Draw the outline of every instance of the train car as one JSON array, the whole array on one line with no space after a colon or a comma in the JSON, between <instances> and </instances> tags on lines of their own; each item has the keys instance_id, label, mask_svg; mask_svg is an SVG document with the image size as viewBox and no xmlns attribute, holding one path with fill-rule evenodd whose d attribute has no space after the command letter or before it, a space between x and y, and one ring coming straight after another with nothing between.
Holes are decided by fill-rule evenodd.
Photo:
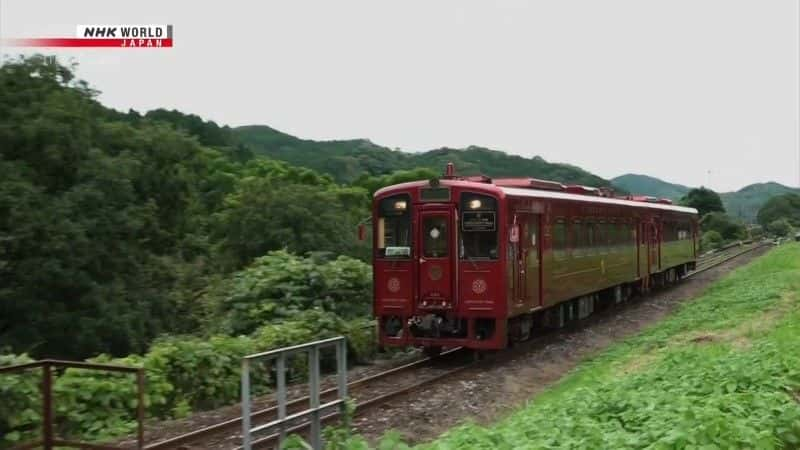
<instances>
[{"instance_id":1,"label":"train car","mask_svg":"<svg viewBox=\"0 0 800 450\"><path fill-rule=\"evenodd\" d=\"M444 347L459 346L476 349L503 349L513 341L526 340L537 327L560 327L570 321L586 317L596 309L623 300L630 295L678 280L694 267L698 251L697 210L673 205L667 200L648 197L616 197L607 190L527 178L456 177L452 164L448 164L444 177L389 186L376 192L373 201L373 241L374 313L378 323L379 344L383 346L419 346L434 354Z\"/></svg>"}]
</instances>

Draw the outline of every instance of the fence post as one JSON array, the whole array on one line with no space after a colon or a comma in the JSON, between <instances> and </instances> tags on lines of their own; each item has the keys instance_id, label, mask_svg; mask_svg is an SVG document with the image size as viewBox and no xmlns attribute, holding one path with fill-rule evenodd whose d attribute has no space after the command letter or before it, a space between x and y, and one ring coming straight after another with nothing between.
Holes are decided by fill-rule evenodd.
<instances>
[{"instance_id":1,"label":"fence post","mask_svg":"<svg viewBox=\"0 0 800 450\"><path fill-rule=\"evenodd\" d=\"M143 368L139 368L136 373L137 383L137 395L138 399L137 408L137 420L138 424L137 435L137 449L142 450L144 447L144 410L145 406L144 402L145 380L145 373Z\"/></svg>"},{"instance_id":2,"label":"fence post","mask_svg":"<svg viewBox=\"0 0 800 450\"><path fill-rule=\"evenodd\" d=\"M346 379L347 371L347 345L346 340L341 340L336 347L337 353L337 367L338 389L338 397L344 400L347 396L347 383ZM340 409L343 420L344 426L348 428L350 427L349 418L347 415L347 407L346 403L341 403Z\"/></svg>"},{"instance_id":3,"label":"fence post","mask_svg":"<svg viewBox=\"0 0 800 450\"><path fill-rule=\"evenodd\" d=\"M319 352L319 348L315 345L310 348L309 357L310 400L313 411L311 414L311 436L312 446L314 450L322 450L321 434L320 411L317 409L320 404L320 388Z\"/></svg>"},{"instance_id":4,"label":"fence post","mask_svg":"<svg viewBox=\"0 0 800 450\"><path fill-rule=\"evenodd\" d=\"M251 450L250 431L251 427L250 414L250 383L249 374L250 376L249 361L247 358L242 358L241 381L242 417L242 428L243 450Z\"/></svg>"},{"instance_id":5,"label":"fence post","mask_svg":"<svg viewBox=\"0 0 800 450\"><path fill-rule=\"evenodd\" d=\"M52 368L49 361L45 361L42 366L43 372L42 377L43 425L44 442L43 442L45 450L52 450L53 446L53 425L52 390Z\"/></svg>"},{"instance_id":6,"label":"fence post","mask_svg":"<svg viewBox=\"0 0 800 450\"><path fill-rule=\"evenodd\" d=\"M276 366L276 371L278 376L277 380L278 410L278 418L281 420L285 419L286 415L286 355L282 353L277 357ZM280 438L279 442L283 442L286 436L286 427L285 423L281 422L279 431L280 433Z\"/></svg>"}]
</instances>

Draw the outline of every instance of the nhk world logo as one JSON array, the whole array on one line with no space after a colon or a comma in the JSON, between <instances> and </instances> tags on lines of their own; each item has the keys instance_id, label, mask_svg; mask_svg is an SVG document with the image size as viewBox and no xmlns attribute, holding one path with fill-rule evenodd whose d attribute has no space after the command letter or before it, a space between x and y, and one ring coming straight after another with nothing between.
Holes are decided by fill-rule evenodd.
<instances>
[{"instance_id":1,"label":"nhk world logo","mask_svg":"<svg viewBox=\"0 0 800 450\"><path fill-rule=\"evenodd\" d=\"M23 47L79 47L83 48L92 47L115 48L168 48L173 46L173 25L100 25L76 25L76 37L40 38L19 38L2 40L5 45Z\"/></svg>"}]
</instances>

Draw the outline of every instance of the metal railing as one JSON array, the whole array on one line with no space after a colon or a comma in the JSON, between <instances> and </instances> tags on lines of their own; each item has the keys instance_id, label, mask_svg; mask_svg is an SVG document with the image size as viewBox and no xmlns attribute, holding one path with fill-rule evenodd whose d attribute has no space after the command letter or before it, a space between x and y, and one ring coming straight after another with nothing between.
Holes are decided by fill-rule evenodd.
<instances>
[{"instance_id":1,"label":"metal railing","mask_svg":"<svg viewBox=\"0 0 800 450\"><path fill-rule=\"evenodd\" d=\"M144 400L145 378L144 369L117 365L48 359L10 366L0 367L0 375L26 371L31 369L42 368L41 392L42 396L42 439L34 442L25 443L12 447L12 449L43 448L49 450L57 446L91 449L112 449L123 448L111 446L64 439L57 437L54 432L53 384L53 369L72 368L111 372L135 373L137 386L137 449L142 449L144 441Z\"/></svg>"},{"instance_id":2,"label":"metal railing","mask_svg":"<svg viewBox=\"0 0 800 450\"><path fill-rule=\"evenodd\" d=\"M321 411L338 405L345 418L347 390L347 346L345 336L332 338L245 356L242 360L241 382L242 408L242 449L252 450L252 433L269 431L279 428L279 445L284 441L288 422L310 417L311 425L310 439L312 447L316 450L322 449L321 428ZM276 393L279 418L262 425L251 427L251 394L250 375L251 363L257 360L267 361L275 359L275 366L277 389ZM288 357L303 352L308 352L309 382L309 408L287 416L287 403L286 370ZM337 364L337 399L320 405L320 350L329 347L335 347Z\"/></svg>"}]
</instances>

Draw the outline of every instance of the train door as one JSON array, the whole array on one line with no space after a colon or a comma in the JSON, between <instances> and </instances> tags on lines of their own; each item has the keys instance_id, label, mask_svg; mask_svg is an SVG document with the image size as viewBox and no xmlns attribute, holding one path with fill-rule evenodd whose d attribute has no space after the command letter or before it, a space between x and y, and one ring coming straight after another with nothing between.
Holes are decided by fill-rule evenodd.
<instances>
[{"instance_id":1,"label":"train door","mask_svg":"<svg viewBox=\"0 0 800 450\"><path fill-rule=\"evenodd\" d=\"M649 234L647 231L647 221L641 220L638 224L636 236L637 252L637 270L639 278L643 279L647 279L649 272L649 262L648 264L649 254L647 242L649 241Z\"/></svg>"},{"instance_id":2,"label":"train door","mask_svg":"<svg viewBox=\"0 0 800 450\"><path fill-rule=\"evenodd\" d=\"M514 223L511 228L512 240L509 244L511 255L511 281L513 296L513 307L517 312L526 311L540 305L541 262L540 241L540 215L521 213L514 216Z\"/></svg>"},{"instance_id":3,"label":"train door","mask_svg":"<svg viewBox=\"0 0 800 450\"><path fill-rule=\"evenodd\" d=\"M647 225L649 230L648 243L649 249L648 253L649 257L649 273L656 273L660 271L660 232L658 223L654 220Z\"/></svg>"},{"instance_id":4,"label":"train door","mask_svg":"<svg viewBox=\"0 0 800 450\"><path fill-rule=\"evenodd\" d=\"M522 222L524 227L521 231L521 252L520 264L523 270L521 281L521 285L524 286L524 298L530 307L534 307L541 306L540 286L541 280L540 219L540 215L532 214L527 214Z\"/></svg>"},{"instance_id":5,"label":"train door","mask_svg":"<svg viewBox=\"0 0 800 450\"><path fill-rule=\"evenodd\" d=\"M424 306L436 306L450 308L455 308L457 302L455 286L456 262L456 238L457 228L455 224L456 213L454 205L424 205L417 210L418 246L418 300Z\"/></svg>"},{"instance_id":6,"label":"train door","mask_svg":"<svg viewBox=\"0 0 800 450\"><path fill-rule=\"evenodd\" d=\"M518 310L521 310L524 304L524 270L522 264L520 233L522 226L520 223L520 218L518 214L514 214L510 220L511 224L509 227L508 258L508 285L510 286L512 315Z\"/></svg>"}]
</instances>

